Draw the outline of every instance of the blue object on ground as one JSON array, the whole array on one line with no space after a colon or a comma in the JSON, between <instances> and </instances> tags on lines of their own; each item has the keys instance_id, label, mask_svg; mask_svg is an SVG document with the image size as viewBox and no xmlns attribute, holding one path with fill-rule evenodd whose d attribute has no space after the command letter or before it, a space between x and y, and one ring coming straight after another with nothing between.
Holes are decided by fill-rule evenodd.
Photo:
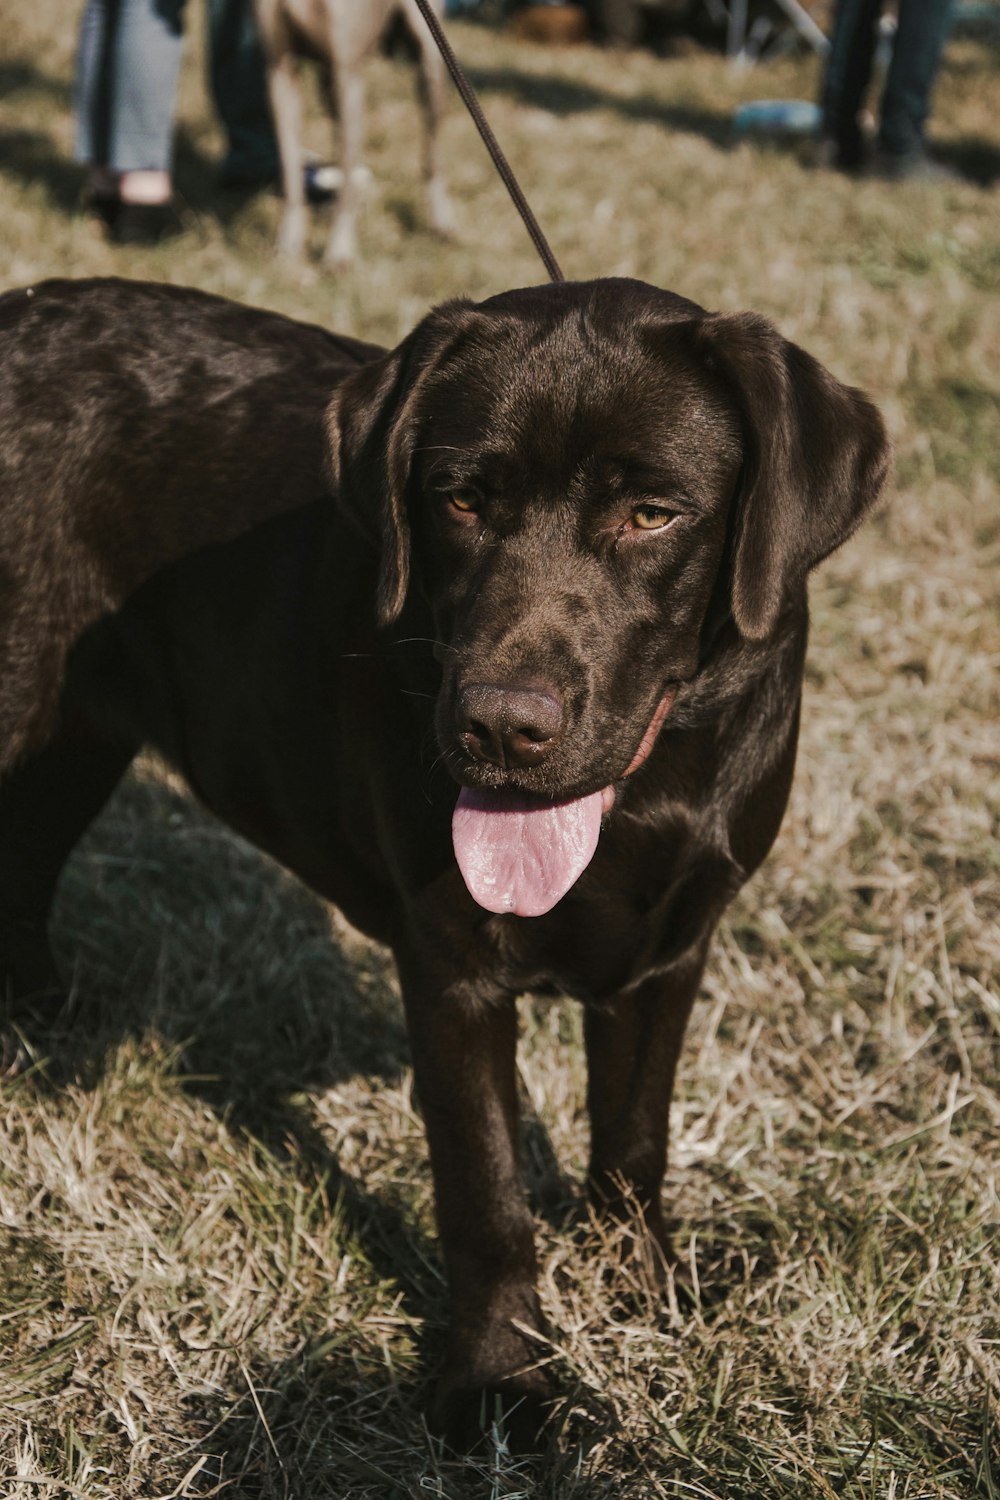
<instances>
[{"instance_id":1,"label":"blue object on ground","mask_svg":"<svg viewBox=\"0 0 1000 1500\"><path fill-rule=\"evenodd\" d=\"M763 100L750 102L741 106L733 113L732 124L738 134L758 133L772 135L797 135L817 133L821 120L820 107L812 101L790 99L786 100Z\"/></svg>"}]
</instances>

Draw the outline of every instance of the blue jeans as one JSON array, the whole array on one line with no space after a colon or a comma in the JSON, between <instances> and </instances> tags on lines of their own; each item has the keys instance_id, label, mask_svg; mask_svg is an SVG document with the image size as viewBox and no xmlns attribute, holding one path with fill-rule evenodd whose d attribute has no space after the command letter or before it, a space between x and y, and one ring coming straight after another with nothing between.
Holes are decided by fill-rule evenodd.
<instances>
[{"instance_id":1,"label":"blue jeans","mask_svg":"<svg viewBox=\"0 0 1000 1500\"><path fill-rule=\"evenodd\" d=\"M264 60L256 25L252 0L208 0L209 63L210 83L217 111L227 133L228 149L222 168L223 176L235 181L277 177L279 168L278 152L266 86Z\"/></svg>"},{"instance_id":2,"label":"blue jeans","mask_svg":"<svg viewBox=\"0 0 1000 1500\"><path fill-rule=\"evenodd\" d=\"M75 98L77 159L120 172L146 169L171 170L174 111L183 40L183 14L186 0L88 0L81 23L77 59Z\"/></svg>"},{"instance_id":3,"label":"blue jeans","mask_svg":"<svg viewBox=\"0 0 1000 1500\"><path fill-rule=\"evenodd\" d=\"M948 34L950 15L950 0L900 0L898 25L880 111L879 147L890 156L902 158L922 154L924 147L924 129L930 106L930 96ZM859 165L862 153L862 137L858 119L871 79L883 0L838 0L823 87L823 132L838 144L841 166Z\"/></svg>"}]
</instances>

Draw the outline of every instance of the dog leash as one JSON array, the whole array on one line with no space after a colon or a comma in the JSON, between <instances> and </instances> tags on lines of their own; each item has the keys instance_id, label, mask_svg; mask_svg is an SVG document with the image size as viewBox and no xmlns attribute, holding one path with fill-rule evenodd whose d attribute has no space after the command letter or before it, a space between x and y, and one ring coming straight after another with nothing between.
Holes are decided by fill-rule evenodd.
<instances>
[{"instance_id":1,"label":"dog leash","mask_svg":"<svg viewBox=\"0 0 1000 1500\"><path fill-rule=\"evenodd\" d=\"M565 280L557 261L484 114L481 106L428 0L416 0L416 4L443 58L456 87L526 228L552 282L557 283Z\"/></svg>"}]
</instances>

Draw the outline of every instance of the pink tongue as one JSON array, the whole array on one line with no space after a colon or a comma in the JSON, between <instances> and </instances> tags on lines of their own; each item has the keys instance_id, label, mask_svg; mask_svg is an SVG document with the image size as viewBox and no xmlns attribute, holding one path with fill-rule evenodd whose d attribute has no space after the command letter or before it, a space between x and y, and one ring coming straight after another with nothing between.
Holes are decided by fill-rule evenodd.
<instances>
[{"instance_id":1,"label":"pink tongue","mask_svg":"<svg viewBox=\"0 0 1000 1500\"><path fill-rule=\"evenodd\" d=\"M453 815L453 843L459 867L472 897L488 911L538 917L551 909L573 885L592 859L598 842L602 812L602 792L559 804L514 793L488 793L462 788Z\"/></svg>"}]
</instances>

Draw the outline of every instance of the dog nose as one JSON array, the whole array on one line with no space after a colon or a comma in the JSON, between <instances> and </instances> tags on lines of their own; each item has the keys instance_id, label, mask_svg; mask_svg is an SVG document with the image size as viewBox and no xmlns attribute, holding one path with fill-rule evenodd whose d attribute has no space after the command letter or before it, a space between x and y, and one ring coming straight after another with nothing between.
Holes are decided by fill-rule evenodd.
<instances>
[{"instance_id":1,"label":"dog nose","mask_svg":"<svg viewBox=\"0 0 1000 1500\"><path fill-rule=\"evenodd\" d=\"M474 683L460 690L458 697L458 719L460 736L471 754L477 758L504 767L523 767L539 763L558 742L564 730L564 711L561 696L553 689L522 685Z\"/></svg>"}]
</instances>

